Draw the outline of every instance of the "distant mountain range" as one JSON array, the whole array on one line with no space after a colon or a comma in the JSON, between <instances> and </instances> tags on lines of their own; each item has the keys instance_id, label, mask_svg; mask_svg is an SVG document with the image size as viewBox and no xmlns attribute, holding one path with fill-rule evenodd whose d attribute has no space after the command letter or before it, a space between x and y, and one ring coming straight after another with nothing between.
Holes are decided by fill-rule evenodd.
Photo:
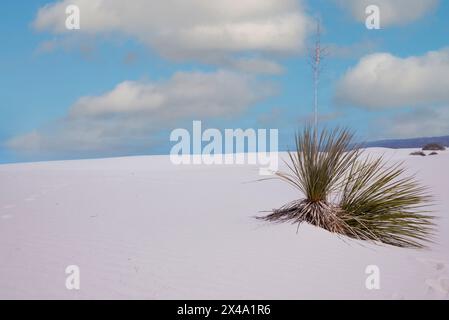
<instances>
[{"instance_id":1,"label":"distant mountain range","mask_svg":"<svg viewBox=\"0 0 449 320\"><path fill-rule=\"evenodd\" d=\"M425 137L405 139L400 139L382 140L370 142L365 143L366 147L382 147L395 149L404 148L421 148L425 145L429 143L437 143L447 147L449 146L449 136L442 136L438 137Z\"/></svg>"}]
</instances>

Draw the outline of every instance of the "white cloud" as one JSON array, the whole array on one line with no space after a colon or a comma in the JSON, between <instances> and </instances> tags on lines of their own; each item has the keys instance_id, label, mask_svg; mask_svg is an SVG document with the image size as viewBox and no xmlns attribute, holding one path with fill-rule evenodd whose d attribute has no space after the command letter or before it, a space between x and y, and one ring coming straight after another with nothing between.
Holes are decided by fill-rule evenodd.
<instances>
[{"instance_id":1,"label":"white cloud","mask_svg":"<svg viewBox=\"0 0 449 320\"><path fill-rule=\"evenodd\" d=\"M84 37L80 37L75 35L69 38L65 37L56 37L52 39L41 42L35 50L35 54L44 54L54 52L57 50L62 50L65 52L74 51L79 53L82 57L86 59L93 58L96 53L96 47L95 43L92 39L88 39Z\"/></svg>"},{"instance_id":2,"label":"white cloud","mask_svg":"<svg viewBox=\"0 0 449 320\"><path fill-rule=\"evenodd\" d=\"M393 117L392 119L382 121L381 124L385 129L387 136L392 136L398 138L406 138L428 136L441 136L449 134L449 106L445 106L438 108L424 108L416 109L411 112Z\"/></svg>"},{"instance_id":3,"label":"white cloud","mask_svg":"<svg viewBox=\"0 0 449 320\"><path fill-rule=\"evenodd\" d=\"M122 0L65 0L40 8L33 25L37 30L48 31L59 34L72 32L65 29L65 7L70 4L79 5L81 13L81 29L76 32L91 35L106 35L117 32L123 35L132 37L155 49L164 56L175 59L187 59L212 60L224 54L231 54L243 52L294 53L303 50L308 27L308 19L298 0L241 0L237 1L223 0L206 1L202 0L133 0L132 5Z\"/></svg>"},{"instance_id":4,"label":"white cloud","mask_svg":"<svg viewBox=\"0 0 449 320\"><path fill-rule=\"evenodd\" d=\"M421 56L413 56L405 58L396 57L388 53L378 53L366 56L360 60L358 64L346 73L337 85L336 99L339 103L372 109L408 106L427 106L431 104L442 104L449 103L449 49L443 49L439 51L433 51Z\"/></svg>"},{"instance_id":5,"label":"white cloud","mask_svg":"<svg viewBox=\"0 0 449 320\"><path fill-rule=\"evenodd\" d=\"M393 25L400 25L410 23L422 17L438 6L439 0L336 0L340 5L351 13L353 17L359 21L364 22L366 18L365 10L368 5L376 5L380 8L381 26L382 27Z\"/></svg>"},{"instance_id":6,"label":"white cloud","mask_svg":"<svg viewBox=\"0 0 449 320\"><path fill-rule=\"evenodd\" d=\"M99 96L88 96L80 98L70 109L66 117L58 120L48 127L11 139L7 145L14 150L29 153L94 153L105 152L120 153L134 151L147 151L158 134L165 129L178 125L183 121L194 119L224 119L239 115L260 100L276 91L271 85L257 81L251 77L228 71L218 71L213 73L193 72L187 73L183 72L177 73L167 81L154 82L126 81L119 84L112 90Z\"/></svg>"}]
</instances>

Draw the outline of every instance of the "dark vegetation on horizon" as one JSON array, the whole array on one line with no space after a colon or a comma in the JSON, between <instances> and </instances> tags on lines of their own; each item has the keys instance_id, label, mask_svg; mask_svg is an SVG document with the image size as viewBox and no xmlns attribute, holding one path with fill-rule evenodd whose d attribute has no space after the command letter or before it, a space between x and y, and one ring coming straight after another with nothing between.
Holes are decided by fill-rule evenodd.
<instances>
[{"instance_id":1,"label":"dark vegetation on horizon","mask_svg":"<svg viewBox=\"0 0 449 320\"><path fill-rule=\"evenodd\" d=\"M444 146L449 146L449 136L441 136L437 137L422 137L407 139L399 139L383 140L368 142L364 144L367 147L382 147L395 149L406 148L421 148L428 144L433 144L435 143Z\"/></svg>"}]
</instances>

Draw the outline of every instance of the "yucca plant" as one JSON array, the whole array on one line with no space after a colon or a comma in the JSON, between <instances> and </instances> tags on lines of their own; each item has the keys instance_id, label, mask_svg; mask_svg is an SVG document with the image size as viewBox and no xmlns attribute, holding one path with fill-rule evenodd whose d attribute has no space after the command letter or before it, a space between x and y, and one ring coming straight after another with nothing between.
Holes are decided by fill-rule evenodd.
<instances>
[{"instance_id":1,"label":"yucca plant","mask_svg":"<svg viewBox=\"0 0 449 320\"><path fill-rule=\"evenodd\" d=\"M299 226L303 221L335 233L361 240L368 240L400 247L423 248L425 242L430 241L434 230L433 217L429 214L428 207L431 203L431 198L424 187L419 184L413 176L407 176L401 164L387 165L382 157L374 159L364 156L361 146L353 144L353 134L345 129L323 130L319 132L307 126L301 135L296 135L296 152L288 152L289 160L286 164L290 172L278 172L277 176L297 189L302 197L260 218L272 222L291 222Z\"/></svg>"}]
</instances>

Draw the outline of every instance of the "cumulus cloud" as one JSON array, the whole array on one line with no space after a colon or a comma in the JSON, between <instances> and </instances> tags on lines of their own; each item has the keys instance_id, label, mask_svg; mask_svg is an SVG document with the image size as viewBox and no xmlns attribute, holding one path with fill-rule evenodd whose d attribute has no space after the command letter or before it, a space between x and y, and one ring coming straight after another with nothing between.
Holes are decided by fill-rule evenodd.
<instances>
[{"instance_id":1,"label":"cumulus cloud","mask_svg":"<svg viewBox=\"0 0 449 320\"><path fill-rule=\"evenodd\" d=\"M404 138L428 136L441 136L449 134L449 106L443 106L445 107L433 108L420 108L407 113L398 115L390 119L381 121L380 123L385 129L387 136L391 136L399 138Z\"/></svg>"},{"instance_id":2,"label":"cumulus cloud","mask_svg":"<svg viewBox=\"0 0 449 320\"><path fill-rule=\"evenodd\" d=\"M439 0L336 0L339 5L350 12L353 17L359 21L364 22L366 18L365 9L370 5L377 5L380 10L381 26L383 27L393 25L400 25L410 23L422 17L437 7Z\"/></svg>"},{"instance_id":3,"label":"cumulus cloud","mask_svg":"<svg viewBox=\"0 0 449 320\"><path fill-rule=\"evenodd\" d=\"M209 73L199 72L179 72L166 81L155 82L135 81L124 81L110 91L98 96L88 96L80 98L71 107L67 115L45 128L11 139L7 144L11 149L22 152L31 153L91 154L106 153L117 154L131 152L144 152L155 143L155 137L162 131L178 125L183 121L194 119L230 118L239 115L260 100L275 93L275 89L269 84L258 81L252 77L233 72L223 70ZM167 136L163 143L167 144Z\"/></svg>"},{"instance_id":4,"label":"cumulus cloud","mask_svg":"<svg viewBox=\"0 0 449 320\"><path fill-rule=\"evenodd\" d=\"M356 66L350 69L337 84L336 97L338 103L372 109L408 106L427 106L433 104L442 104L449 103L449 49L429 52L422 56L413 56L405 58L397 57L388 53L377 53L363 57Z\"/></svg>"},{"instance_id":5,"label":"cumulus cloud","mask_svg":"<svg viewBox=\"0 0 449 320\"><path fill-rule=\"evenodd\" d=\"M76 32L91 35L105 35L117 33L134 38L150 47L155 49L164 56L174 59L193 59L210 61L227 54L247 52L280 53L295 53L303 50L309 23L309 19L304 12L298 0L268 0L264 1L250 0L231 1L227 0L206 1L202 0L134 0L132 6L121 0L65 0L41 7L33 24L37 30L48 31L58 34L68 33L65 27L65 7L73 4L79 6L81 13L81 29Z\"/></svg>"}]
</instances>

